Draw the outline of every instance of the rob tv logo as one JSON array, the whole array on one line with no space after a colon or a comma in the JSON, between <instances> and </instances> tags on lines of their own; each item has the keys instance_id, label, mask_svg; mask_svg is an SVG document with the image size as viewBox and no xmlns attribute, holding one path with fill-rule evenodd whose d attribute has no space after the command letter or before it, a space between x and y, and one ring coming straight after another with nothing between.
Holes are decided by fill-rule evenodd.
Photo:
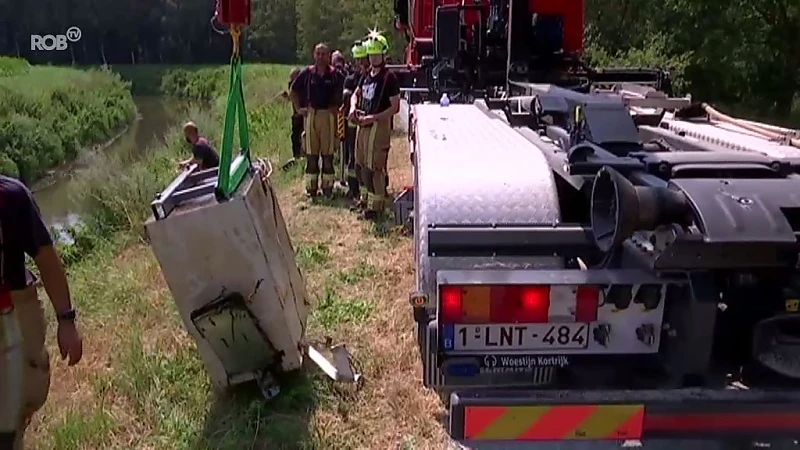
<instances>
[{"instance_id":1,"label":"rob tv logo","mask_svg":"<svg viewBox=\"0 0 800 450\"><path fill-rule=\"evenodd\" d=\"M67 49L69 44L77 42L81 39L82 33L78 27L72 26L67 29L65 34L53 35L31 35L31 51L42 51L40 50L50 51L55 50L62 51Z\"/></svg>"}]
</instances>

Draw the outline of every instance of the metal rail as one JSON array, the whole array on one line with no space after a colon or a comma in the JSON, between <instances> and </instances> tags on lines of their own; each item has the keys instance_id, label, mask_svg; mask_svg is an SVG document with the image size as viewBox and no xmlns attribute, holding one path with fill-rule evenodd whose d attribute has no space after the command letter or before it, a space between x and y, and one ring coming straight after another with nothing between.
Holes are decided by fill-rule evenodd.
<instances>
[{"instance_id":1,"label":"metal rail","mask_svg":"<svg viewBox=\"0 0 800 450\"><path fill-rule=\"evenodd\" d=\"M151 209L156 220L164 220L177 206L186 201L208 195L213 195L215 191L217 183L218 168L213 168L196 172L198 165L192 165L176 177L163 191L156 194L154 199L151 203Z\"/></svg>"}]
</instances>

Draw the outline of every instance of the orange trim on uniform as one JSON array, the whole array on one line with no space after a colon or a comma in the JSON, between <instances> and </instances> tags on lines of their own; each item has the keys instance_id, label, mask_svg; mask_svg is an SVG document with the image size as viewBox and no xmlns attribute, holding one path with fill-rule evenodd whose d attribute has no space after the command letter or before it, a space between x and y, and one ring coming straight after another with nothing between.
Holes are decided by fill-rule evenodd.
<instances>
[{"instance_id":1,"label":"orange trim on uniform","mask_svg":"<svg viewBox=\"0 0 800 450\"><path fill-rule=\"evenodd\" d=\"M10 291L0 287L0 312L4 312L6 310L11 308L12 304L12 299Z\"/></svg>"},{"instance_id":2,"label":"orange trim on uniform","mask_svg":"<svg viewBox=\"0 0 800 450\"><path fill-rule=\"evenodd\" d=\"M464 430L466 439L481 440L557 441L564 440L618 440L641 439L644 420L644 405L560 405L558 406L517 406L507 407L485 406L469 406L465 408Z\"/></svg>"}]
</instances>

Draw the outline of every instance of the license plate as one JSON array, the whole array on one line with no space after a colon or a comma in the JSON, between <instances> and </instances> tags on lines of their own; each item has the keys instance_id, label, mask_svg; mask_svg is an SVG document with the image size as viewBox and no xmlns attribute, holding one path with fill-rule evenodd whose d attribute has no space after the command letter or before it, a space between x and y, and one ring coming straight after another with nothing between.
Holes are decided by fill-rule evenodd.
<instances>
[{"instance_id":1,"label":"license plate","mask_svg":"<svg viewBox=\"0 0 800 450\"><path fill-rule=\"evenodd\" d=\"M569 324L503 324L481 325L458 324L445 326L443 332L443 342L445 351L473 350L478 351L513 350L549 350L582 349L586 348L588 344L589 325L585 323L571 323Z\"/></svg>"}]
</instances>

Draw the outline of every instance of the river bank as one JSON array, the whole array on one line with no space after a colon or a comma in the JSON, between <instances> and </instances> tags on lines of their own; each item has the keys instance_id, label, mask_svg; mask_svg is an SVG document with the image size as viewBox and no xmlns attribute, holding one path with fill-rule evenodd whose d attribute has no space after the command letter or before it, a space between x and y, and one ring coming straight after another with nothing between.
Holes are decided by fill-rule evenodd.
<instances>
[{"instance_id":1,"label":"river bank","mask_svg":"<svg viewBox=\"0 0 800 450\"><path fill-rule=\"evenodd\" d=\"M108 141L135 118L136 111L129 85L116 74L102 70L79 70L71 68L46 66L30 66L25 60L0 56L0 172L19 178L30 185L40 179L50 171L77 158L82 150Z\"/></svg>"},{"instance_id":2,"label":"river bank","mask_svg":"<svg viewBox=\"0 0 800 450\"><path fill-rule=\"evenodd\" d=\"M187 101L165 97L151 96L134 96L133 100L138 111L136 119L109 142L81 152L75 160L60 167L52 174L36 182L32 189L48 226L62 234L62 238L67 238L67 228L77 225L87 203L81 192L83 176L101 157L118 156L134 161L147 156L147 152L164 145L164 134L173 126L186 119L187 112L191 105Z\"/></svg>"}]
</instances>

